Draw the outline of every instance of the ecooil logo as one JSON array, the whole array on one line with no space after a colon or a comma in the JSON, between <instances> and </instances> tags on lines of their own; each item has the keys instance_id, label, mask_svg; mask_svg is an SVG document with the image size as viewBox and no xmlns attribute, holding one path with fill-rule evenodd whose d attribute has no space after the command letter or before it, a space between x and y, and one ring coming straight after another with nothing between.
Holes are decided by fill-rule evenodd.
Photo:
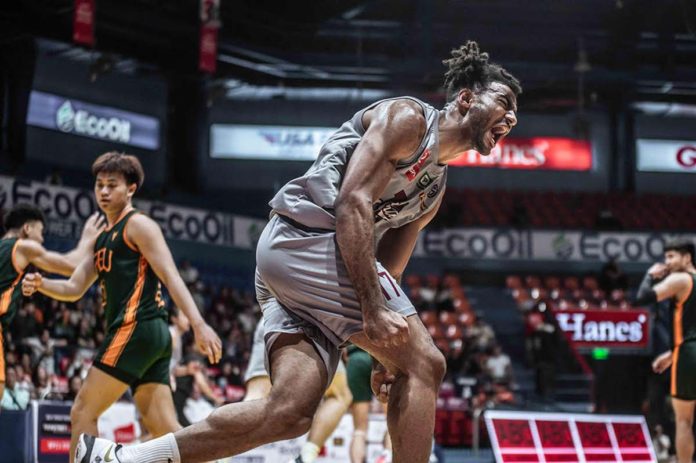
<instances>
[{"instance_id":1,"label":"ecooil logo","mask_svg":"<svg viewBox=\"0 0 696 463\"><path fill-rule=\"evenodd\" d=\"M56 122L57 126L61 131L66 132L71 132L74 128L74 124L75 112L70 101L66 100L58 109L56 113Z\"/></svg>"},{"instance_id":2,"label":"ecooil logo","mask_svg":"<svg viewBox=\"0 0 696 463\"><path fill-rule=\"evenodd\" d=\"M75 110L72 103L67 99L58 109L56 113L56 124L59 129L64 132L72 132L83 135L125 143L130 142L131 125L129 121L114 117L108 118L104 117L100 117L82 109Z\"/></svg>"},{"instance_id":3,"label":"ecooil logo","mask_svg":"<svg viewBox=\"0 0 696 463\"><path fill-rule=\"evenodd\" d=\"M564 233L562 233L553 239L552 245L554 252L559 259L566 260L570 258L573 252L574 248L572 241L566 238Z\"/></svg>"}]
</instances>

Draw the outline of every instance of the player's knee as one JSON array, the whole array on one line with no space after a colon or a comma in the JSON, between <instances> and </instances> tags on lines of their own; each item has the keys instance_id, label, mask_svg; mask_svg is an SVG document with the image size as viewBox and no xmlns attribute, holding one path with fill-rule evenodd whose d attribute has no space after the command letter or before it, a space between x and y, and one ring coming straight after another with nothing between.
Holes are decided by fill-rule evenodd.
<instances>
[{"instance_id":1,"label":"player's knee","mask_svg":"<svg viewBox=\"0 0 696 463\"><path fill-rule=\"evenodd\" d=\"M446 360L442 352L433 345L429 343L427 348L422 349L423 361L419 363L417 374L422 375L424 380L432 383L433 385L438 386L441 384L446 372Z\"/></svg>"},{"instance_id":2,"label":"player's knee","mask_svg":"<svg viewBox=\"0 0 696 463\"><path fill-rule=\"evenodd\" d=\"M298 403L291 401L287 401L283 404L276 401L269 401L268 408L270 417L267 422L276 428L276 433L283 438L287 439L300 436L308 432L311 425L316 408L306 404Z\"/></svg>"},{"instance_id":3,"label":"player's knee","mask_svg":"<svg viewBox=\"0 0 696 463\"><path fill-rule=\"evenodd\" d=\"M85 401L78 396L76 399L71 408L70 415L71 423L75 424L78 423L82 423L91 421L96 422L98 418L95 414L91 412Z\"/></svg>"}]
</instances>

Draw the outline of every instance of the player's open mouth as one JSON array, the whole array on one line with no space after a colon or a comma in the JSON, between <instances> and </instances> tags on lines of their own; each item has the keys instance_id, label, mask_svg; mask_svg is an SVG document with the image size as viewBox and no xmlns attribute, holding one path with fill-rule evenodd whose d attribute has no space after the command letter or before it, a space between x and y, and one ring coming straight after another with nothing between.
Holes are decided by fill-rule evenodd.
<instances>
[{"instance_id":1,"label":"player's open mouth","mask_svg":"<svg viewBox=\"0 0 696 463\"><path fill-rule=\"evenodd\" d=\"M489 132L489 139L491 147L494 147L508 132L508 127L505 125L497 125L492 128Z\"/></svg>"}]
</instances>

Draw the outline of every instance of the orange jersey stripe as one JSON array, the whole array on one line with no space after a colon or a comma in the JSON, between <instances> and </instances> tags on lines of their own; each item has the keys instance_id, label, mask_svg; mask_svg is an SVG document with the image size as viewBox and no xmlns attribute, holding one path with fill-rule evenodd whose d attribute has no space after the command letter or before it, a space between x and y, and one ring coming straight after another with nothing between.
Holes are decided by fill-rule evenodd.
<instances>
[{"instance_id":1,"label":"orange jersey stripe","mask_svg":"<svg viewBox=\"0 0 696 463\"><path fill-rule=\"evenodd\" d=\"M673 396L677 394L677 368L679 353L679 347L677 346L674 350L673 354L671 370L671 381L670 394Z\"/></svg>"},{"instance_id":2,"label":"orange jersey stripe","mask_svg":"<svg viewBox=\"0 0 696 463\"><path fill-rule=\"evenodd\" d=\"M5 366L3 340L2 328L0 325L0 382L4 383L6 379L5 376Z\"/></svg>"},{"instance_id":3,"label":"orange jersey stripe","mask_svg":"<svg viewBox=\"0 0 696 463\"><path fill-rule=\"evenodd\" d=\"M0 315L4 315L9 309L12 297L12 294L15 288L21 279L23 274L19 274L10 287L6 290L0 296Z\"/></svg>"},{"instance_id":4,"label":"orange jersey stripe","mask_svg":"<svg viewBox=\"0 0 696 463\"><path fill-rule=\"evenodd\" d=\"M135 287L132 295L128 302L123 322L106 351L101 361L103 364L114 367L118 361L125 347L129 341L133 333L136 326L136 316L138 307L142 296L144 284L148 266L147 262L141 255L139 263L138 275Z\"/></svg>"}]
</instances>

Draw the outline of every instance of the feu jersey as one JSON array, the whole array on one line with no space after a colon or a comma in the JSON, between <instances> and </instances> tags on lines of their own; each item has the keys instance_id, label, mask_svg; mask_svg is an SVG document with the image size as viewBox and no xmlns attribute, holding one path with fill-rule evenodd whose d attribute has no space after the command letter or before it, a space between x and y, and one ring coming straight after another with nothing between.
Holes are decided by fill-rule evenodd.
<instances>
[{"instance_id":1,"label":"feu jersey","mask_svg":"<svg viewBox=\"0 0 696 463\"><path fill-rule=\"evenodd\" d=\"M18 238L0 239L0 324L5 327L10 323L16 312L22 296L20 282L25 271L16 267L15 254Z\"/></svg>"},{"instance_id":2,"label":"feu jersey","mask_svg":"<svg viewBox=\"0 0 696 463\"><path fill-rule=\"evenodd\" d=\"M133 210L124 215L112 226L104 230L98 237L95 244L94 263L98 276L102 296L107 332L142 321L158 318L166 319L165 305L161 295L161 284L153 270L145 258L129 240L126 229L128 222L139 211Z\"/></svg>"},{"instance_id":3,"label":"feu jersey","mask_svg":"<svg viewBox=\"0 0 696 463\"><path fill-rule=\"evenodd\" d=\"M686 299L680 303L678 300L675 306L673 321L674 337L674 344L677 348L686 341L692 341L696 340L696 295L694 291L694 285L696 278L696 274L689 274L691 281L691 288Z\"/></svg>"}]
</instances>

